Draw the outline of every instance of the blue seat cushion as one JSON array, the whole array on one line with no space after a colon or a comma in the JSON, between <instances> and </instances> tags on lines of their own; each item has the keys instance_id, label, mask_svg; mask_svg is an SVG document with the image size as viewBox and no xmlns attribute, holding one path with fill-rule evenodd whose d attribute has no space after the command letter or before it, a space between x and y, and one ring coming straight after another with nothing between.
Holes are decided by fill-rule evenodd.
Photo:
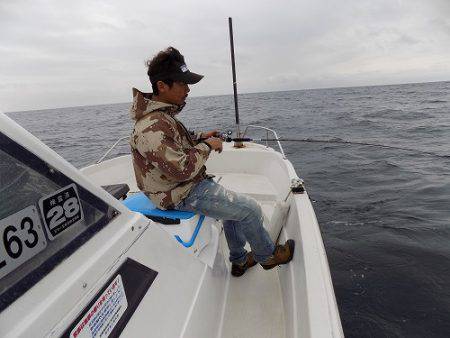
<instances>
[{"instance_id":1,"label":"blue seat cushion","mask_svg":"<svg viewBox=\"0 0 450 338\"><path fill-rule=\"evenodd\" d=\"M127 198L122 203L132 211L139 212L147 216L153 216L172 219L174 220L179 219L189 219L194 217L195 213L191 212L174 210L163 210L156 208L154 204L151 201L143 192L139 192Z\"/></svg>"}]
</instances>

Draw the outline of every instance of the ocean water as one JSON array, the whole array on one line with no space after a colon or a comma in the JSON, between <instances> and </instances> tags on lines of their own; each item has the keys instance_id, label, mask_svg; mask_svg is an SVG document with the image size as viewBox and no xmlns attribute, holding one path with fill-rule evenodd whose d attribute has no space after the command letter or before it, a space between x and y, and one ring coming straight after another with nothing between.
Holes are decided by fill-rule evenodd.
<instances>
[{"instance_id":1,"label":"ocean water","mask_svg":"<svg viewBox=\"0 0 450 338\"><path fill-rule=\"evenodd\" d=\"M373 143L412 149L411 151L351 144L327 143L284 142L283 147L299 176L304 179L319 221L327 253L344 331L347 337L450 337L450 156L450 82L309 90L248 94L239 95L241 125L256 124L273 128L284 138L341 140ZM133 127L128 115L129 103L78 107L28 112L9 113L11 117L77 167L83 167L96 161L119 137L128 135ZM189 97L187 105L179 117L189 128L200 130L217 128L221 130L234 129L233 96ZM115 155L130 152L126 143L119 147ZM254 137L264 137L264 134L252 133Z\"/></svg>"}]
</instances>

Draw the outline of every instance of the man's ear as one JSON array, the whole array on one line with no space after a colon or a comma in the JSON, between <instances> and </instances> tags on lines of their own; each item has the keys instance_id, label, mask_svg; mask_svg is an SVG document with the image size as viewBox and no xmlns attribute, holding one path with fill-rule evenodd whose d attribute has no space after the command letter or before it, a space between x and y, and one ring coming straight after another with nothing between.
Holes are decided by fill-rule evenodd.
<instances>
[{"instance_id":1,"label":"man's ear","mask_svg":"<svg viewBox=\"0 0 450 338\"><path fill-rule=\"evenodd\" d=\"M167 85L167 84L162 81L157 81L157 83L156 84L159 92L164 92L166 91L168 86Z\"/></svg>"}]
</instances>

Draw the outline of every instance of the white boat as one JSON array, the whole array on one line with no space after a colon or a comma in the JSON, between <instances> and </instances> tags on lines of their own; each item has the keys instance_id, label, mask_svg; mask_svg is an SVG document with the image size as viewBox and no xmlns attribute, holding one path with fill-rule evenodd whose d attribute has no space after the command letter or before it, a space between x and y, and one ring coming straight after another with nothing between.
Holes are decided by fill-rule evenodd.
<instances>
[{"instance_id":1,"label":"white boat","mask_svg":"<svg viewBox=\"0 0 450 338\"><path fill-rule=\"evenodd\" d=\"M130 154L114 158L78 170L6 116L0 113L0 206L0 337L215 337L219 338L238 337L343 337L343 333L323 243L315 214L306 191L298 193L291 192L291 183L298 178L292 165L282 153L264 145L246 142L244 148L235 148L226 143L222 154L212 154L207 163L207 170L223 185L232 190L251 195L259 201L268 220L272 219L278 202L286 200L290 208L279 241L291 238L297 242L293 260L288 264L266 271L257 265L238 278L231 277L227 246L219 220L206 220L199 229L199 216L166 225L166 216L151 219L138 212L130 211L122 200L115 198L101 186L126 183L130 189L127 193L129 199L138 195Z\"/></svg>"}]
</instances>

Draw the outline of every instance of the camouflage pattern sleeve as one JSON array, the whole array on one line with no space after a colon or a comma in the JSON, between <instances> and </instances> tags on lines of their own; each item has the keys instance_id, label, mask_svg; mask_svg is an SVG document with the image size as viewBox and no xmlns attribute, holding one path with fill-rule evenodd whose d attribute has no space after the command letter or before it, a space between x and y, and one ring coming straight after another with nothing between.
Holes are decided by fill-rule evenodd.
<instances>
[{"instance_id":1,"label":"camouflage pattern sleeve","mask_svg":"<svg viewBox=\"0 0 450 338\"><path fill-rule=\"evenodd\" d=\"M156 167L168 178L181 182L188 181L194 178L202 171L203 167L209 156L210 152L209 146L204 143L199 143L194 146L187 147L183 145L180 135L176 131L172 123L162 116L160 116L156 119L151 119L145 128L137 136L135 140L137 149L152 165Z\"/></svg>"}]
</instances>

